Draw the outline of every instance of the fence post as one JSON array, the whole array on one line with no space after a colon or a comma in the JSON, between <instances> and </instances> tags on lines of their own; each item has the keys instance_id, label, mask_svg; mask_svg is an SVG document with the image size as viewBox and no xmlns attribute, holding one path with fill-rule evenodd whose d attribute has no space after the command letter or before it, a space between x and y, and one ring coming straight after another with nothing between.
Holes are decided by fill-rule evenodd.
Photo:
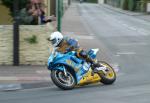
<instances>
[{"instance_id":1,"label":"fence post","mask_svg":"<svg viewBox=\"0 0 150 103\"><path fill-rule=\"evenodd\" d=\"M19 8L19 0L14 0L13 5L14 16L13 31L13 64L14 66L18 66L19 64L19 18L18 14Z\"/></svg>"}]
</instances>

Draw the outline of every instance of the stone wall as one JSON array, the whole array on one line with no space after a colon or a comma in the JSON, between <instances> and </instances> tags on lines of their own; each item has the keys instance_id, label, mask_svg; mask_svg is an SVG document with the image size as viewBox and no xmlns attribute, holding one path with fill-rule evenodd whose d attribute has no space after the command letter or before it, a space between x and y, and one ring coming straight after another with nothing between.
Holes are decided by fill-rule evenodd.
<instances>
[{"instance_id":1,"label":"stone wall","mask_svg":"<svg viewBox=\"0 0 150 103\"><path fill-rule=\"evenodd\" d=\"M47 40L47 37L48 39L50 33L51 33L53 29L51 25L48 26L44 25L37 25L39 26L28 25L26 26L24 25L20 26L20 60L20 64L27 65L45 65L47 61L49 54L51 46L50 45ZM0 65L12 65L13 63L13 32L12 25L1 25L0 28ZM36 37L36 39L34 38L34 40L33 42L33 36L34 37Z\"/></svg>"},{"instance_id":2,"label":"stone wall","mask_svg":"<svg viewBox=\"0 0 150 103\"><path fill-rule=\"evenodd\" d=\"M13 38L12 40L13 36L12 27L10 26L6 26L8 25L2 26L1 24L0 29L0 64L12 64L13 60L12 62L13 56Z\"/></svg>"}]
</instances>

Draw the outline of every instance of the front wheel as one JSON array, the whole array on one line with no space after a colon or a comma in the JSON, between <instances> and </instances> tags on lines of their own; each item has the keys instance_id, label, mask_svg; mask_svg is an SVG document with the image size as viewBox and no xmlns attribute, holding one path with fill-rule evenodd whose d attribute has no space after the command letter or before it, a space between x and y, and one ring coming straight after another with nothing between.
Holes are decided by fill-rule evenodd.
<instances>
[{"instance_id":1,"label":"front wheel","mask_svg":"<svg viewBox=\"0 0 150 103\"><path fill-rule=\"evenodd\" d=\"M65 76L64 71L58 70L52 70L51 73L51 78L54 84L58 87L64 90L69 90L74 88L76 84L76 81L73 75L72 76L72 72L71 74L70 72L66 70L67 76Z\"/></svg>"},{"instance_id":2,"label":"front wheel","mask_svg":"<svg viewBox=\"0 0 150 103\"><path fill-rule=\"evenodd\" d=\"M101 78L100 82L102 82L104 84L108 85L114 83L116 79L116 73L112 67L107 63L103 61L99 61L99 64L103 66L103 67L107 69L101 70L99 71L98 74Z\"/></svg>"}]
</instances>

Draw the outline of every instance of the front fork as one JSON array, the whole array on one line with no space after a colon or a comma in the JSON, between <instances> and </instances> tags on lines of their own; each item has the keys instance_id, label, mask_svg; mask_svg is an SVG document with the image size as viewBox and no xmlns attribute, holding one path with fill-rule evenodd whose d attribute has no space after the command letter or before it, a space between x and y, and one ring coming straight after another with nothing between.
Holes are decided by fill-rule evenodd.
<instances>
[{"instance_id":1,"label":"front fork","mask_svg":"<svg viewBox=\"0 0 150 103\"><path fill-rule=\"evenodd\" d=\"M66 68L63 66L62 66L64 74L67 78L68 75L67 74Z\"/></svg>"}]
</instances>

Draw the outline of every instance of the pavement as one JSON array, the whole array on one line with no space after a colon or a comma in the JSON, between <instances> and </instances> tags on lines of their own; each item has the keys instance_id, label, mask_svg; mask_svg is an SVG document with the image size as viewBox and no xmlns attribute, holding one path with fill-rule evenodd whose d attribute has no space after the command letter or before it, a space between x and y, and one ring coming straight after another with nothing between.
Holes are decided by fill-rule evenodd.
<instances>
[{"instance_id":1,"label":"pavement","mask_svg":"<svg viewBox=\"0 0 150 103\"><path fill-rule=\"evenodd\" d=\"M51 79L50 76L50 71L45 67L47 66L0 66L0 91L8 91L24 89L39 88L44 87L48 87L52 85Z\"/></svg>"},{"instance_id":2,"label":"pavement","mask_svg":"<svg viewBox=\"0 0 150 103\"><path fill-rule=\"evenodd\" d=\"M0 91L9 91L16 90L29 89L36 88L49 87L53 85L53 84L50 77L50 71L48 71L46 66L0 66ZM80 14L77 7L79 4L72 4L67 10L64 15L62 21L62 31L65 35L77 38L83 47L88 48L94 47L93 46L93 44L89 44L88 45L89 41L95 43L95 46L98 46L102 43L98 43L101 41L98 41L92 33L85 24L84 24ZM150 16L148 15L126 11L106 5L99 5L102 6L118 12L133 16L137 16L141 19L145 20L150 21ZM111 56L107 56L107 54L101 58L108 61L112 59L107 59ZM101 52L104 54L107 52L103 51Z\"/></svg>"}]
</instances>

